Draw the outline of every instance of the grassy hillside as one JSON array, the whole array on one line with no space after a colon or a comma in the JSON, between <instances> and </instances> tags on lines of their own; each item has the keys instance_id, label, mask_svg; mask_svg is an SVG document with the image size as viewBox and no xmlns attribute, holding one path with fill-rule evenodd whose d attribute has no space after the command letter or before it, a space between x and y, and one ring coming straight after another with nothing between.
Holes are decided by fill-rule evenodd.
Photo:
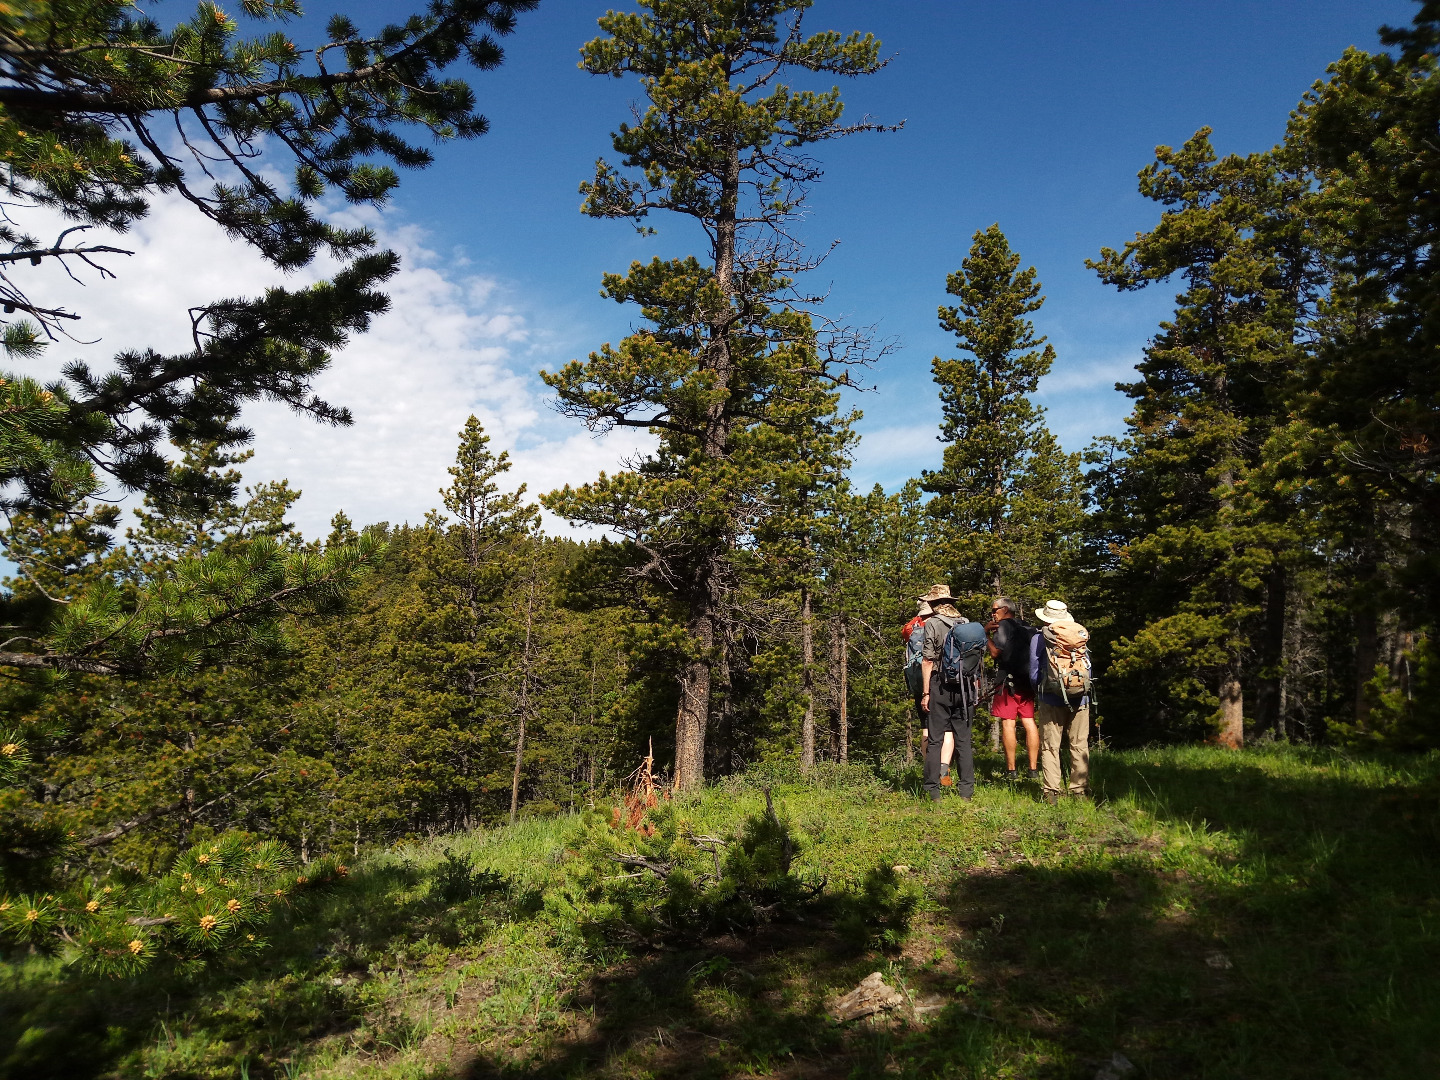
<instances>
[{"instance_id":1,"label":"grassy hillside","mask_svg":"<svg viewBox=\"0 0 1440 1080\"><path fill-rule=\"evenodd\" d=\"M737 930L666 934L627 932L597 889L579 818L532 819L513 828L450 837L360 861L342 888L280 929L266 954L199 976L98 983L38 957L4 968L0 992L0 1059L7 1077L717 1077L738 1076L1091 1077L1118 1049L1148 1077L1410 1077L1440 1074L1440 756L1376 759L1290 749L1232 752L1195 748L1095 755L1097 801L1044 807L1033 788L983 784L974 804L923 802L905 777L887 783L860 769L823 771L809 782L750 773L675 808L693 833L727 838L762 813L767 783L798 850L791 872L812 900ZM876 969L909 996L907 1008L882 1020L836 1025L823 1004Z\"/></svg>"}]
</instances>

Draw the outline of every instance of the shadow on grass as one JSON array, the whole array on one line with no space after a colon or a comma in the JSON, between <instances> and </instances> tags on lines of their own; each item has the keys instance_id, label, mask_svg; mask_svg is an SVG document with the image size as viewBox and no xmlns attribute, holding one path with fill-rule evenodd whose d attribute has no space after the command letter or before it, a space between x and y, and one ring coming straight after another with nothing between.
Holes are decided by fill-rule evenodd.
<instances>
[{"instance_id":1,"label":"shadow on grass","mask_svg":"<svg viewBox=\"0 0 1440 1080\"><path fill-rule=\"evenodd\" d=\"M586 1076L624 1076L704 1078L777 1075L848 1076L864 1061L863 1047L824 1013L824 987L852 986L882 963L844 947L827 925L809 923L776 923L744 938L728 937L705 942L701 947L645 956L589 981L572 1003L587 1020L550 1043L528 1062L518 1062L506 1053L480 1053L450 1075L467 1080L525 1077L541 1080ZM883 1056L874 1070L884 1071Z\"/></svg>"},{"instance_id":2,"label":"shadow on grass","mask_svg":"<svg viewBox=\"0 0 1440 1080\"><path fill-rule=\"evenodd\" d=\"M1435 860L1433 766L1372 784L1321 758L1276 763L1259 757L1163 754L1097 757L1096 786L1111 802L1133 801L1161 820L1189 827L1190 839L1132 834L1100 845L1069 816L1074 834L1046 864L964 873L950 881L929 959L910 949L908 986L916 1000L938 1003L923 1025L836 1026L823 1014L818 986L849 986L884 962L840 957L822 927L771 928L748 944L724 941L707 950L648 957L589 984L577 1002L592 1018L525 1063L483 1053L456 1074L470 1080L591 1076L724 1077L739 1075L1089 1078L1119 1050L1151 1078L1411 1077L1440 1075L1440 941L1440 879Z\"/></svg>"},{"instance_id":3,"label":"shadow on grass","mask_svg":"<svg viewBox=\"0 0 1440 1080\"><path fill-rule=\"evenodd\" d=\"M993 1018L994 1039L1026 1076L1086 1076L1118 1049L1155 1077L1413 1077L1440 1073L1440 956L1434 760L1384 784L1362 782L1342 759L1200 753L1109 756L1097 760L1096 789L1110 800L1128 798L1158 818L1194 828L1198 842L1171 847L1158 838L1140 838L1128 855L1117 845L1067 868L1029 867L956 879L948 901L954 925L961 933L961 982L970 1009ZM924 1034L896 1042L901 1075L942 1075L954 1035L933 1025Z\"/></svg>"},{"instance_id":4,"label":"shadow on grass","mask_svg":"<svg viewBox=\"0 0 1440 1080\"><path fill-rule=\"evenodd\" d=\"M452 946L494 919L523 917L531 901L522 895L513 903L494 903L495 882L484 874L460 883L449 859L426 871L401 863L372 865L331 896L319 898L274 924L264 952L190 974L157 966L139 978L116 980L93 976L38 957L12 967L11 977L0 981L0 1077L79 1078L119 1075L232 1075L242 1061L257 1080L273 1074L261 1062L284 1057L290 1049L327 1036L349 1033L356 1046L382 1047L406 1036L403 1014L376 1020L375 1000L362 998L360 979L376 956L395 957L398 942L422 951L429 942Z\"/></svg>"}]
</instances>

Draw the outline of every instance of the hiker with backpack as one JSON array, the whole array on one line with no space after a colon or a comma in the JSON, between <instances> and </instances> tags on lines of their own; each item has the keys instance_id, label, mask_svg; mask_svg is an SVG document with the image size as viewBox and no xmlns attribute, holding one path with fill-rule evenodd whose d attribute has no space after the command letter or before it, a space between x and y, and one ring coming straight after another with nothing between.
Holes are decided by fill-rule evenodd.
<instances>
[{"instance_id":1,"label":"hiker with backpack","mask_svg":"<svg viewBox=\"0 0 1440 1080\"><path fill-rule=\"evenodd\" d=\"M1057 600L1048 600L1043 607L1034 610L1043 630L1033 638L1031 654L1031 678L1037 689L1037 717L1042 735L1041 761L1043 776L1043 798L1048 804L1057 805L1062 789L1072 796L1083 797L1088 794L1088 747L1090 700L1092 674L1088 648L1088 631L1074 619L1066 604ZM1062 736L1069 739L1070 767L1068 787L1064 787L1060 759Z\"/></svg>"},{"instance_id":2,"label":"hiker with backpack","mask_svg":"<svg viewBox=\"0 0 1440 1080\"><path fill-rule=\"evenodd\" d=\"M974 769L971 725L979 694L986 636L982 628L960 615L947 585L935 585L921 599L930 605L934 614L925 622L922 652L922 678L925 691L920 704L926 715L925 787L933 801L941 799L946 788L954 786L961 798L972 799L974 790ZM955 785L950 769L953 752L958 751L959 783Z\"/></svg>"},{"instance_id":3,"label":"hiker with backpack","mask_svg":"<svg viewBox=\"0 0 1440 1080\"><path fill-rule=\"evenodd\" d=\"M933 613L929 604L922 599L917 599L917 614L902 627L902 636L905 646L905 663L903 671L908 689L912 696L921 728L921 755L923 760L927 736L926 731L926 711L922 706L925 689L922 670L924 631L924 623ZM907 726L907 743L910 738Z\"/></svg>"},{"instance_id":4,"label":"hiker with backpack","mask_svg":"<svg viewBox=\"0 0 1440 1080\"><path fill-rule=\"evenodd\" d=\"M1036 724L1036 699L1031 673L1031 644L1037 632L1020 621L1015 603L1004 596L992 602L991 621L985 628L991 635L987 650L995 662L998 675L995 693L990 706L991 717L1001 724L1002 741L1006 762L1006 780L1017 781L1016 755L1017 743L1016 724L1017 718L1024 728L1029 766L1028 779L1038 779L1037 769L1040 739Z\"/></svg>"}]
</instances>

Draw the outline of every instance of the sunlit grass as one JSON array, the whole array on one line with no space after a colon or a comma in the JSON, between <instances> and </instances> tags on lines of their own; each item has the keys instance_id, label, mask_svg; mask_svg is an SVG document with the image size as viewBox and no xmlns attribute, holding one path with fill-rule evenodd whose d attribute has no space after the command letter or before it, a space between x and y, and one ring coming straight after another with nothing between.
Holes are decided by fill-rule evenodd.
<instances>
[{"instance_id":1,"label":"sunlit grass","mask_svg":"<svg viewBox=\"0 0 1440 1080\"><path fill-rule=\"evenodd\" d=\"M5 969L0 994L0 1049L7 1075L191 1077L257 1077L739 1076L824 1068L830 1075L1088 1077L1118 1049L1153 1077L1412 1076L1440 1074L1433 1032L1440 1029L1440 867L1440 756L1383 758L1283 747L1232 752L1191 746L1095 755L1095 800L1044 806L1032 785L982 784L973 803L920 800L910 778L828 767L806 781L777 768L729 780L676 805L693 832L724 836L764 808L766 787L799 846L794 872L833 895L855 889L875 866L899 866L924 896L903 951L855 954L820 916L651 954L583 932L588 902L575 884L576 818L537 818L377 854L360 861L346 887L279 934L263 961L190 979L156 976L135 985L93 982L44 958L22 958ZM823 1015L824 999L876 969L926 1007L923 1019L837 1027ZM456 858L491 874L473 898L446 902L437 890Z\"/></svg>"}]
</instances>

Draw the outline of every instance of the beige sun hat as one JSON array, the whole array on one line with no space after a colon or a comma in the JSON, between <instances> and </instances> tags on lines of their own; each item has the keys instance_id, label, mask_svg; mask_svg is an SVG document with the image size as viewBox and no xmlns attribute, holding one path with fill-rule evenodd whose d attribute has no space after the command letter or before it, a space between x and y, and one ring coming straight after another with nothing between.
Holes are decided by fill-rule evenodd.
<instances>
[{"instance_id":1,"label":"beige sun hat","mask_svg":"<svg viewBox=\"0 0 1440 1080\"><path fill-rule=\"evenodd\" d=\"M1065 603L1058 600L1047 600L1043 607L1034 609L1037 619L1044 623L1050 623L1074 621L1073 616Z\"/></svg>"},{"instance_id":2,"label":"beige sun hat","mask_svg":"<svg viewBox=\"0 0 1440 1080\"><path fill-rule=\"evenodd\" d=\"M933 613L933 609L929 603L923 599L917 601L917 606L916 617L927 617Z\"/></svg>"},{"instance_id":3,"label":"beige sun hat","mask_svg":"<svg viewBox=\"0 0 1440 1080\"><path fill-rule=\"evenodd\" d=\"M955 604L958 600L951 594L948 584L935 584L926 593L916 599L933 605L940 602Z\"/></svg>"}]
</instances>

